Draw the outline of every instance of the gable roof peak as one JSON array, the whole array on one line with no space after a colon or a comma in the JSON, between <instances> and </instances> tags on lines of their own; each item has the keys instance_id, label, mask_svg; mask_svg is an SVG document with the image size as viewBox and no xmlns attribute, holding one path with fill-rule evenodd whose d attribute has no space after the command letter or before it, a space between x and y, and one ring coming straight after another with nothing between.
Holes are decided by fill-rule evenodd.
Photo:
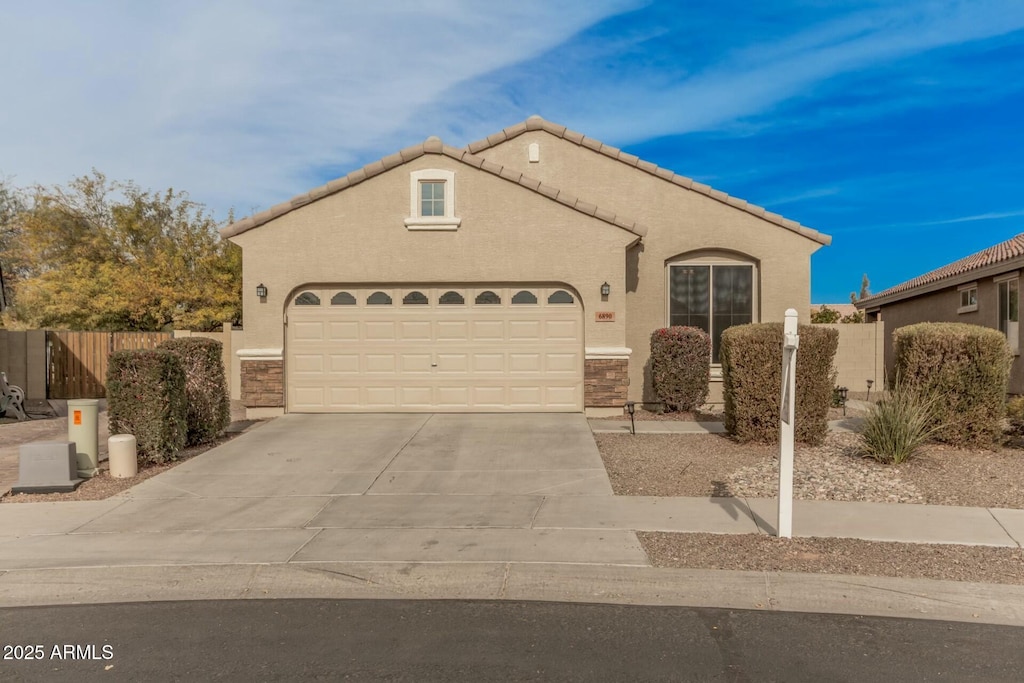
<instances>
[{"instance_id":1,"label":"gable roof peak","mask_svg":"<svg viewBox=\"0 0 1024 683\"><path fill-rule=\"evenodd\" d=\"M532 115L524 121L468 145L464 148L469 154L476 155L527 132L540 130L577 145L586 148L678 186L704 195L808 238L823 245L830 245L832 240L830 236L735 197L641 159L618 148L610 146L559 124L547 120L538 115Z\"/></svg>"}]
</instances>

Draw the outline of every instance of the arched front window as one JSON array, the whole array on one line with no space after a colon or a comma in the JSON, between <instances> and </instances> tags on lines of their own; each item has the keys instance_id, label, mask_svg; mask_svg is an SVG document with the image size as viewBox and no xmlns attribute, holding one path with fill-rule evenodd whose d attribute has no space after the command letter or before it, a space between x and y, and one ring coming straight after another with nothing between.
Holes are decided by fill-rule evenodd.
<instances>
[{"instance_id":1,"label":"arched front window","mask_svg":"<svg viewBox=\"0 0 1024 683\"><path fill-rule=\"evenodd\" d=\"M574 299L572 295L563 290L558 290L549 295L547 300L548 304L570 304L574 303Z\"/></svg>"},{"instance_id":2,"label":"arched front window","mask_svg":"<svg viewBox=\"0 0 1024 683\"><path fill-rule=\"evenodd\" d=\"M501 297L494 292L489 290L480 293L475 300L475 304L483 304L490 305L501 304Z\"/></svg>"},{"instance_id":3,"label":"arched front window","mask_svg":"<svg viewBox=\"0 0 1024 683\"><path fill-rule=\"evenodd\" d=\"M392 305L392 300L391 296L381 291L376 291L367 298L367 305Z\"/></svg>"},{"instance_id":4,"label":"arched front window","mask_svg":"<svg viewBox=\"0 0 1024 683\"><path fill-rule=\"evenodd\" d=\"M730 326L752 323L755 319L755 265L728 258L698 256L692 259L669 263L668 268L668 325L673 326L688 326L700 328L712 337L712 363L720 363L721 333Z\"/></svg>"},{"instance_id":5,"label":"arched front window","mask_svg":"<svg viewBox=\"0 0 1024 683\"><path fill-rule=\"evenodd\" d=\"M455 291L447 291L439 299L439 304L444 305L461 305L465 303L464 297L459 293Z\"/></svg>"},{"instance_id":6,"label":"arched front window","mask_svg":"<svg viewBox=\"0 0 1024 683\"><path fill-rule=\"evenodd\" d=\"M295 305L300 306L315 306L320 305L321 302L318 296L312 292L306 291L298 295L295 299Z\"/></svg>"},{"instance_id":7,"label":"arched front window","mask_svg":"<svg viewBox=\"0 0 1024 683\"><path fill-rule=\"evenodd\" d=\"M424 305L428 304L428 298L422 292L414 291L406 295L403 299L403 305Z\"/></svg>"},{"instance_id":8,"label":"arched front window","mask_svg":"<svg viewBox=\"0 0 1024 683\"><path fill-rule=\"evenodd\" d=\"M331 302L332 305L356 305L356 299L350 292L342 291L337 293L332 297Z\"/></svg>"},{"instance_id":9,"label":"arched front window","mask_svg":"<svg viewBox=\"0 0 1024 683\"><path fill-rule=\"evenodd\" d=\"M538 302L536 295L531 292L526 290L523 290L516 293L512 298L511 302L513 305L524 304L535 304Z\"/></svg>"}]
</instances>

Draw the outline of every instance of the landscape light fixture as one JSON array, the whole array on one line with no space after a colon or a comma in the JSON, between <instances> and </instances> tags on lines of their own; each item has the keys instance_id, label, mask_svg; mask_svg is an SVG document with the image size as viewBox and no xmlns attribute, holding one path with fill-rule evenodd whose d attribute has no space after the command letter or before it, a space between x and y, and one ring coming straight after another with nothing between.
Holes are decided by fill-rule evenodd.
<instances>
[{"instance_id":1,"label":"landscape light fixture","mask_svg":"<svg viewBox=\"0 0 1024 683\"><path fill-rule=\"evenodd\" d=\"M842 403L844 418L846 415L846 405L848 393L848 387L842 386L838 388L838 392Z\"/></svg>"},{"instance_id":2,"label":"landscape light fixture","mask_svg":"<svg viewBox=\"0 0 1024 683\"><path fill-rule=\"evenodd\" d=\"M601 286L600 291L602 296L608 296L610 293L610 287L609 283L605 282Z\"/></svg>"},{"instance_id":3,"label":"landscape light fixture","mask_svg":"<svg viewBox=\"0 0 1024 683\"><path fill-rule=\"evenodd\" d=\"M635 401L627 401L625 406L630 417L631 425L631 434L635 435L635 420L634 416L635 412Z\"/></svg>"},{"instance_id":4,"label":"landscape light fixture","mask_svg":"<svg viewBox=\"0 0 1024 683\"><path fill-rule=\"evenodd\" d=\"M867 389L867 399L869 402L870 398L870 392L874 382L872 379L868 379L867 381L866 379Z\"/></svg>"},{"instance_id":5,"label":"landscape light fixture","mask_svg":"<svg viewBox=\"0 0 1024 683\"><path fill-rule=\"evenodd\" d=\"M268 294L267 288L264 284L260 283L256 288L256 293L257 297L261 298L266 298Z\"/></svg>"}]
</instances>

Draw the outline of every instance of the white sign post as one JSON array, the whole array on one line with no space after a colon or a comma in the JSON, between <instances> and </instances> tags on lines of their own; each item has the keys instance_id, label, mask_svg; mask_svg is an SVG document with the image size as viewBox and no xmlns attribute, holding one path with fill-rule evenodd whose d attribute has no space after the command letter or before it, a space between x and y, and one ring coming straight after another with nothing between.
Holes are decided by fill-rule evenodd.
<instances>
[{"instance_id":1,"label":"white sign post","mask_svg":"<svg viewBox=\"0 0 1024 683\"><path fill-rule=\"evenodd\" d=\"M782 386L780 406L780 445L779 468L779 486L777 532L778 537L792 538L794 447L795 393L796 357L799 344L797 321L798 312L790 307L785 313L782 367Z\"/></svg>"}]
</instances>

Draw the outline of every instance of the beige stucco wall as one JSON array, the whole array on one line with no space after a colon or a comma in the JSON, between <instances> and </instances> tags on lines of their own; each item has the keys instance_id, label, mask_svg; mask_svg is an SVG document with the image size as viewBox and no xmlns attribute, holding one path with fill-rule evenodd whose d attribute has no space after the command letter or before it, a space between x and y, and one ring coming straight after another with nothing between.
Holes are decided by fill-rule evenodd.
<instances>
[{"instance_id":1,"label":"beige stucco wall","mask_svg":"<svg viewBox=\"0 0 1024 683\"><path fill-rule=\"evenodd\" d=\"M621 347L626 343L625 248L638 236L560 204L509 181L442 155L428 154L231 238L243 248L243 302L246 349L280 349L284 347L283 316L288 298L304 285L346 284L560 282L577 290L584 308L585 344L589 347ZM452 170L455 174L455 215L463 221L456 231L409 230L403 223L410 213L410 172L431 168ZM595 311L614 311L615 322L594 322ZM599 287L606 280L614 287L608 301L601 301ZM255 289L261 282L269 289L265 303L256 298Z\"/></svg>"},{"instance_id":2,"label":"beige stucco wall","mask_svg":"<svg viewBox=\"0 0 1024 683\"><path fill-rule=\"evenodd\" d=\"M868 392L867 380L872 380L874 392L884 387L884 374L885 322L880 322L861 324L818 324L817 326L835 329L839 332L838 346L834 362L837 371L836 386L846 386L851 392Z\"/></svg>"},{"instance_id":3,"label":"beige stucco wall","mask_svg":"<svg viewBox=\"0 0 1024 683\"><path fill-rule=\"evenodd\" d=\"M959 314L960 296L957 285L881 306L881 318L886 327L885 362L888 376L892 376L894 361L892 333L901 327L922 322L958 322L998 329L998 289L997 284L991 276L977 279L978 295L978 311ZM1024 367L1017 349L1010 375L1009 393L1024 394Z\"/></svg>"},{"instance_id":4,"label":"beige stucco wall","mask_svg":"<svg viewBox=\"0 0 1024 683\"><path fill-rule=\"evenodd\" d=\"M633 248L627 256L626 316L629 321L625 344L633 350L630 360L630 400L654 400L644 369L649 357L650 333L668 324L667 297L667 260L699 250L718 250L710 256L727 254L755 263L755 321L783 321L785 309L796 308L803 323L809 322L810 294L810 257L822 244L700 193L693 192L619 161L541 131L530 131L482 152L478 155L514 169L644 225L649 230L641 245ZM540 162L528 162L528 148L531 143L539 144Z\"/></svg>"}]
</instances>

